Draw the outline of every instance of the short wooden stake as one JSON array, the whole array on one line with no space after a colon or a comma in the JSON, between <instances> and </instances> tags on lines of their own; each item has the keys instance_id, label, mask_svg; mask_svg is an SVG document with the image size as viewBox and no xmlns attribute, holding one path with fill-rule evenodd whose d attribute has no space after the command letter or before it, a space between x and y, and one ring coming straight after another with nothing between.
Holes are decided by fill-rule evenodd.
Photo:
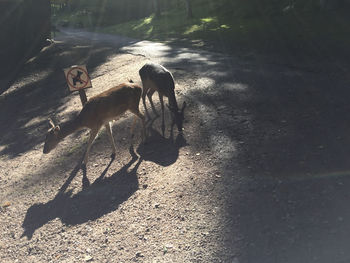
<instances>
[{"instance_id":1,"label":"short wooden stake","mask_svg":"<svg viewBox=\"0 0 350 263\"><path fill-rule=\"evenodd\" d=\"M83 107L86 103L87 101L87 98L86 93L84 89L80 89L82 90L79 90L80 99L82 104Z\"/></svg>"}]
</instances>

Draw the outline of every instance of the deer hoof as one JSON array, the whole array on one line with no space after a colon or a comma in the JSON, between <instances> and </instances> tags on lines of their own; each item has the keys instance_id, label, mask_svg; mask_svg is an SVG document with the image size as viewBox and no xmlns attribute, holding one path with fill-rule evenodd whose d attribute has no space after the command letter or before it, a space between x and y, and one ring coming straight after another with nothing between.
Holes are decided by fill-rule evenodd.
<instances>
[{"instance_id":1,"label":"deer hoof","mask_svg":"<svg viewBox=\"0 0 350 263\"><path fill-rule=\"evenodd\" d=\"M110 157L111 157L112 160L114 160L116 156L116 153L112 153Z\"/></svg>"}]
</instances>

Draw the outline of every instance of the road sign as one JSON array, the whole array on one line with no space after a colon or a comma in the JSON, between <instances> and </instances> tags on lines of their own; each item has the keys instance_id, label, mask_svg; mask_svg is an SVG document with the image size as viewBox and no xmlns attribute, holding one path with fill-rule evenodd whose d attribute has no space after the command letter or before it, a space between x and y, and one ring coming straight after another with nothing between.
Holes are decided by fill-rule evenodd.
<instances>
[{"instance_id":1,"label":"road sign","mask_svg":"<svg viewBox=\"0 0 350 263\"><path fill-rule=\"evenodd\" d=\"M85 65L81 65L79 66L73 66L64 70L65 75L68 86L70 91L78 91L87 88L91 88L92 86L91 81L89 76Z\"/></svg>"}]
</instances>

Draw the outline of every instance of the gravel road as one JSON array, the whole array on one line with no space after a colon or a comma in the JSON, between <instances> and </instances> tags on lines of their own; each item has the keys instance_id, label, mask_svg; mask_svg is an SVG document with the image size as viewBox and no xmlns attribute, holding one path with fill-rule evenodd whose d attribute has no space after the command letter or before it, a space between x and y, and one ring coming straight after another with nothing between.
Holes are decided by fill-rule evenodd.
<instances>
[{"instance_id":1,"label":"gravel road","mask_svg":"<svg viewBox=\"0 0 350 263\"><path fill-rule=\"evenodd\" d=\"M287 66L285 62L274 63L257 56L229 56L219 53L101 34L65 28L52 44L26 64L14 83L0 95L0 202L0 262L215 262L250 263L341 263L350 262L349 241L350 232L349 187L350 126L346 117L349 110L349 78L344 72L324 67ZM88 98L129 78L140 84L138 70L149 60L163 64L172 72L176 81L176 95L179 103L187 102L183 135L167 130L165 137L161 136L160 118L155 117L148 121L149 137L146 144L141 144L140 131L132 141L128 133L132 122L132 114L126 114L113 124L113 132L118 150L115 161L110 159L111 148L106 132L102 130L92 148L86 174L92 184L87 188L82 187L83 171L78 168L88 139L88 130L69 135L50 155L42 155L42 149L49 116L61 123L75 116L81 107L78 95L68 93L62 69L73 65L86 64L94 87L87 90ZM170 116L167 111L166 118L169 127Z\"/></svg>"}]
</instances>

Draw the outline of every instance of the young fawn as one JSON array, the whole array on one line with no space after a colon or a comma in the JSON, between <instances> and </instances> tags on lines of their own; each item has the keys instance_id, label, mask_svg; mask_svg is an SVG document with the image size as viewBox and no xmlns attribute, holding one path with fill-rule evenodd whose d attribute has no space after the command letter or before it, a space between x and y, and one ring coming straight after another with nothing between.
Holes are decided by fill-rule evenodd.
<instances>
[{"instance_id":1,"label":"young fawn","mask_svg":"<svg viewBox=\"0 0 350 263\"><path fill-rule=\"evenodd\" d=\"M43 153L48 153L57 146L57 144L67 136L78 130L85 128L90 128L90 135L87 147L82 164L83 167L87 165L89 152L92 144L100 128L104 125L110 138L113 149L112 158L114 158L116 153L116 148L112 133L111 124L110 122L114 120L119 116L128 110L135 115L132 127L131 128L131 135L133 132L137 116L141 119L143 127L143 139L146 135L145 124L145 118L139 111L139 103L142 91L141 87L130 82L131 83L124 83L103 92L89 99L80 112L77 117L62 124L62 126L57 126L50 120L51 127L46 136Z\"/></svg>"},{"instance_id":2,"label":"young fawn","mask_svg":"<svg viewBox=\"0 0 350 263\"><path fill-rule=\"evenodd\" d=\"M184 110L186 106L186 102L184 102L181 110L179 110L175 95L175 86L174 79L172 75L166 68L161 65L153 63L147 63L138 71L142 81L143 87L142 99L146 114L149 116L146 105L145 99L146 94L150 102L153 112L157 114L152 100L152 96L155 91L157 91L159 95L159 99L161 104L162 116L162 133L164 137L165 124L164 126L164 109L163 96L166 96L168 99L169 105L167 105L172 115L172 126L176 124L179 132L181 132L183 128Z\"/></svg>"}]
</instances>

